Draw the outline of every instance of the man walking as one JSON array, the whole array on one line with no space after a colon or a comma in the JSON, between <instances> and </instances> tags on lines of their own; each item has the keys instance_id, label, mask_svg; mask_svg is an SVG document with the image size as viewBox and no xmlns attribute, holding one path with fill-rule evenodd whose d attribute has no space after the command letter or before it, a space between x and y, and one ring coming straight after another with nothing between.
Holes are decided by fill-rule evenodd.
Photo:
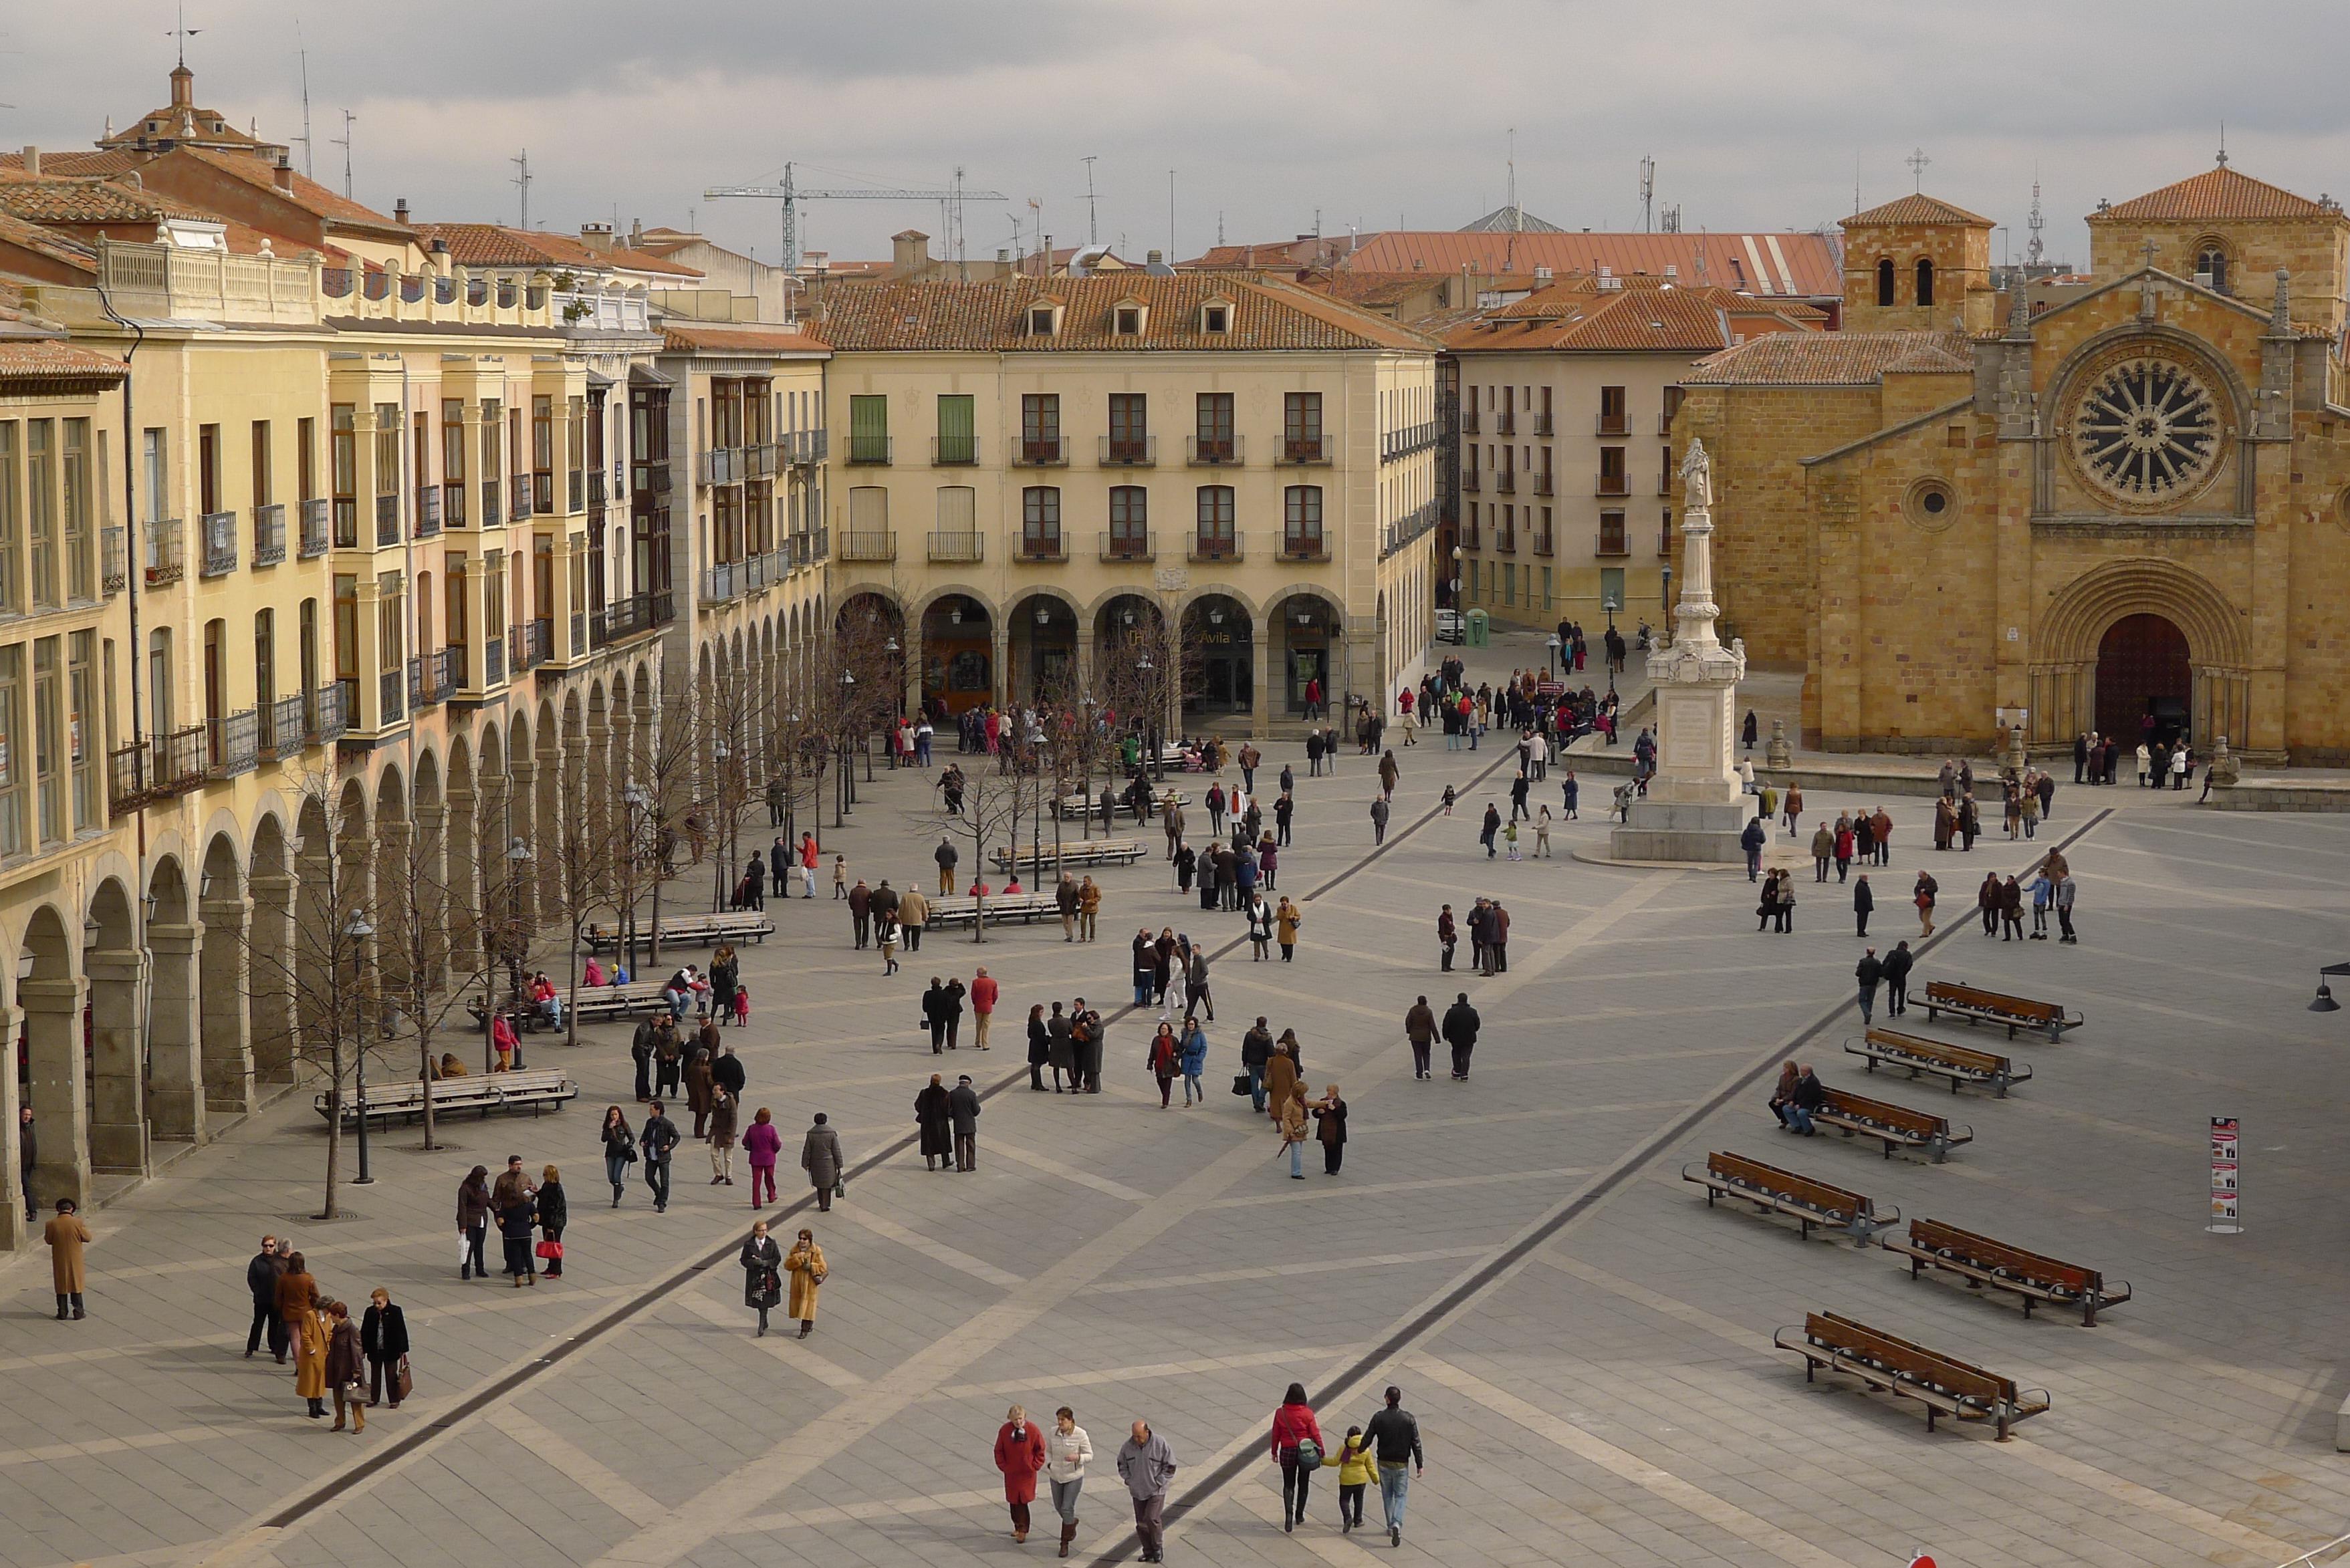
<instances>
[{"instance_id":1,"label":"man walking","mask_svg":"<svg viewBox=\"0 0 2350 1568\"><path fill-rule=\"evenodd\" d=\"M868 947L869 937L872 894L863 878L858 878L847 896L849 904L856 950L862 950Z\"/></svg>"},{"instance_id":2,"label":"man walking","mask_svg":"<svg viewBox=\"0 0 2350 1568\"><path fill-rule=\"evenodd\" d=\"M981 1103L969 1074L959 1076L957 1087L948 1095L948 1108L952 1128L955 1168L959 1173L976 1170L975 1123L981 1113Z\"/></svg>"},{"instance_id":3,"label":"man walking","mask_svg":"<svg viewBox=\"0 0 2350 1568\"><path fill-rule=\"evenodd\" d=\"M1381 1502L1391 1546L1399 1546L1410 1476L1424 1475L1424 1453L1416 1417L1401 1407L1399 1388L1391 1385L1385 1389L1385 1407L1365 1425L1363 1438L1377 1460Z\"/></svg>"},{"instance_id":4,"label":"man walking","mask_svg":"<svg viewBox=\"0 0 2350 1568\"><path fill-rule=\"evenodd\" d=\"M990 1049L989 1039L990 1022L1000 992L999 985L983 966L976 969L969 992L969 998L974 1013L976 1047L981 1050Z\"/></svg>"},{"instance_id":5,"label":"man walking","mask_svg":"<svg viewBox=\"0 0 2350 1568\"><path fill-rule=\"evenodd\" d=\"M665 1114L661 1102L653 1101L639 1136L646 1180L657 1212L664 1212L671 1194L671 1156L681 1137L679 1128Z\"/></svg>"},{"instance_id":6,"label":"man walking","mask_svg":"<svg viewBox=\"0 0 2350 1568\"><path fill-rule=\"evenodd\" d=\"M1437 934L1440 944L1440 972L1451 972L1458 938L1457 928L1451 904L1442 905L1437 925Z\"/></svg>"},{"instance_id":7,"label":"man walking","mask_svg":"<svg viewBox=\"0 0 2350 1568\"><path fill-rule=\"evenodd\" d=\"M1866 874L1863 873L1858 877L1854 888L1853 902L1856 924L1856 937L1866 939L1868 921L1874 907L1873 895Z\"/></svg>"},{"instance_id":8,"label":"man walking","mask_svg":"<svg viewBox=\"0 0 2350 1568\"><path fill-rule=\"evenodd\" d=\"M1915 961L1908 940L1902 940L1881 961L1881 976L1887 989L1889 1017L1906 1014L1908 1002L1908 978Z\"/></svg>"},{"instance_id":9,"label":"man walking","mask_svg":"<svg viewBox=\"0 0 2350 1568\"><path fill-rule=\"evenodd\" d=\"M1883 965L1877 956L1875 948L1867 949L1856 969L1859 1006L1862 1012L1865 1030L1873 1023L1873 1007L1877 992L1883 977Z\"/></svg>"},{"instance_id":10,"label":"man walking","mask_svg":"<svg viewBox=\"0 0 2350 1568\"><path fill-rule=\"evenodd\" d=\"M277 1310L277 1282L285 1273L286 1260L277 1252L275 1236L265 1234L261 1240L259 1253L248 1263L247 1282L255 1310L244 1356L252 1359L265 1335L276 1361L282 1365L286 1360L288 1341L285 1324Z\"/></svg>"},{"instance_id":11,"label":"man walking","mask_svg":"<svg viewBox=\"0 0 2350 1568\"><path fill-rule=\"evenodd\" d=\"M1466 992L1461 992L1443 1018L1441 1033L1451 1048L1451 1076L1454 1081L1468 1081L1470 1065L1481 1024L1480 1015L1471 1004Z\"/></svg>"},{"instance_id":12,"label":"man walking","mask_svg":"<svg viewBox=\"0 0 2350 1568\"><path fill-rule=\"evenodd\" d=\"M1425 995L1419 995L1405 1018L1405 1029L1412 1050L1415 1080L1425 1080L1430 1076L1430 1054L1433 1044L1438 1035L1438 1023Z\"/></svg>"},{"instance_id":13,"label":"man walking","mask_svg":"<svg viewBox=\"0 0 2350 1568\"><path fill-rule=\"evenodd\" d=\"M933 856L939 873L939 893L943 896L954 893L956 870L959 861L959 852L947 836L942 835Z\"/></svg>"},{"instance_id":14,"label":"man walking","mask_svg":"<svg viewBox=\"0 0 2350 1568\"><path fill-rule=\"evenodd\" d=\"M2074 880L2067 871L2055 879L2053 899L2060 925L2059 945L2078 945L2072 918L2076 891Z\"/></svg>"},{"instance_id":15,"label":"man walking","mask_svg":"<svg viewBox=\"0 0 2350 1568\"><path fill-rule=\"evenodd\" d=\"M844 1172L845 1164L837 1130L828 1125L828 1114L820 1112L814 1115L813 1123L805 1137L801 1162L816 1199L819 1211L828 1212Z\"/></svg>"},{"instance_id":16,"label":"man walking","mask_svg":"<svg viewBox=\"0 0 2350 1568\"><path fill-rule=\"evenodd\" d=\"M1077 886L1074 878L1065 871L1055 889L1055 903L1064 932L1065 943L1075 941L1079 899Z\"/></svg>"},{"instance_id":17,"label":"man walking","mask_svg":"<svg viewBox=\"0 0 2350 1568\"><path fill-rule=\"evenodd\" d=\"M1390 808L1388 799L1384 795L1375 797L1370 804L1369 814L1374 828L1375 845L1383 845L1385 833L1390 817Z\"/></svg>"},{"instance_id":18,"label":"man walking","mask_svg":"<svg viewBox=\"0 0 2350 1568\"><path fill-rule=\"evenodd\" d=\"M1242 1064L1248 1078L1253 1107L1260 1115L1266 1111L1265 1069L1273 1055L1274 1042L1265 1015L1259 1015L1253 1028L1244 1033L1242 1044Z\"/></svg>"},{"instance_id":19,"label":"man walking","mask_svg":"<svg viewBox=\"0 0 2350 1568\"><path fill-rule=\"evenodd\" d=\"M1163 1563L1163 1514L1166 1493L1179 1467L1169 1444L1140 1419L1133 1423L1129 1438L1121 1447L1116 1460L1118 1473L1130 1491L1142 1563Z\"/></svg>"}]
</instances>

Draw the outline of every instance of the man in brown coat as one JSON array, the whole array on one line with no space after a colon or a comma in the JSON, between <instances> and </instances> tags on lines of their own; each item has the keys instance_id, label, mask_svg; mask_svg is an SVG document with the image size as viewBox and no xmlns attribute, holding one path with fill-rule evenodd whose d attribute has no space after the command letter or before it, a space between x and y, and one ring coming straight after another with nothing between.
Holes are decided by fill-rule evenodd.
<instances>
[{"instance_id":1,"label":"man in brown coat","mask_svg":"<svg viewBox=\"0 0 2350 1568\"><path fill-rule=\"evenodd\" d=\"M86 1315L83 1298L85 1281L84 1247L93 1240L85 1223L78 1216L76 1204L69 1199L59 1199L56 1205L56 1215L45 1227L44 1239L51 1251L57 1320L83 1320Z\"/></svg>"},{"instance_id":2,"label":"man in brown coat","mask_svg":"<svg viewBox=\"0 0 2350 1568\"><path fill-rule=\"evenodd\" d=\"M1420 994L1412 1008L1408 1011L1404 1023L1412 1052L1415 1079L1428 1079L1430 1075L1430 1052L1438 1033L1438 1022L1425 996Z\"/></svg>"}]
</instances>

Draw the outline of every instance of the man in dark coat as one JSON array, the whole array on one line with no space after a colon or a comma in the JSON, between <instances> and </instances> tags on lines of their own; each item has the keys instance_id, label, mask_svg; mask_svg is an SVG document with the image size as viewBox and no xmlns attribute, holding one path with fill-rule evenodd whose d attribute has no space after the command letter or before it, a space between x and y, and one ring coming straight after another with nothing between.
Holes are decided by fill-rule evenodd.
<instances>
[{"instance_id":1,"label":"man in dark coat","mask_svg":"<svg viewBox=\"0 0 2350 1568\"><path fill-rule=\"evenodd\" d=\"M848 893L847 899L849 903L856 948L860 950L867 948L869 939L872 893L863 879L859 878Z\"/></svg>"},{"instance_id":2,"label":"man in dark coat","mask_svg":"<svg viewBox=\"0 0 2350 1568\"><path fill-rule=\"evenodd\" d=\"M1451 1049L1452 1066L1451 1076L1456 1081L1467 1081L1470 1075L1470 1064L1482 1021L1476 1010L1471 1005L1466 992L1461 992L1444 1016L1440 1032Z\"/></svg>"},{"instance_id":3,"label":"man in dark coat","mask_svg":"<svg viewBox=\"0 0 2350 1568\"><path fill-rule=\"evenodd\" d=\"M951 1125L949 1105L949 1091L943 1086L941 1075L932 1074L927 1085L915 1097L914 1107L920 1131L920 1147L928 1170L939 1170L938 1160L952 1155Z\"/></svg>"},{"instance_id":4,"label":"man in dark coat","mask_svg":"<svg viewBox=\"0 0 2350 1568\"><path fill-rule=\"evenodd\" d=\"M2084 732L2077 734L2074 746L2074 756L2076 784L2084 784L2090 757L2090 743L2087 732Z\"/></svg>"},{"instance_id":5,"label":"man in dark coat","mask_svg":"<svg viewBox=\"0 0 2350 1568\"><path fill-rule=\"evenodd\" d=\"M747 1081L746 1068L741 1058L735 1055L731 1045L722 1045L718 1055L710 1066L712 1085L723 1087L739 1097L743 1091Z\"/></svg>"},{"instance_id":6,"label":"man in dark coat","mask_svg":"<svg viewBox=\"0 0 2350 1568\"><path fill-rule=\"evenodd\" d=\"M1853 904L1856 923L1856 936L1866 939L1868 921L1875 904L1867 876L1864 872L1855 884Z\"/></svg>"},{"instance_id":7,"label":"man in dark coat","mask_svg":"<svg viewBox=\"0 0 2350 1568\"><path fill-rule=\"evenodd\" d=\"M1811 1116L1825 1104L1825 1092L1808 1063L1801 1065L1791 1100L1783 1114L1788 1129L1803 1136L1818 1136L1816 1128L1812 1126Z\"/></svg>"},{"instance_id":8,"label":"man in dark coat","mask_svg":"<svg viewBox=\"0 0 2350 1568\"><path fill-rule=\"evenodd\" d=\"M768 853L769 867L773 883L779 898L786 897L790 870L794 858L791 848L785 839L779 835Z\"/></svg>"},{"instance_id":9,"label":"man in dark coat","mask_svg":"<svg viewBox=\"0 0 2350 1568\"><path fill-rule=\"evenodd\" d=\"M1077 997L1072 1002L1072 1034L1075 1062L1080 1092L1098 1095L1106 1044L1106 1024L1100 1012L1087 1006L1083 998Z\"/></svg>"},{"instance_id":10,"label":"man in dark coat","mask_svg":"<svg viewBox=\"0 0 2350 1568\"><path fill-rule=\"evenodd\" d=\"M289 1344L286 1325L277 1310L277 1282L286 1271L286 1260L276 1251L275 1236L264 1235L258 1254L247 1264L247 1282L255 1311L244 1354L247 1359L255 1355L265 1334L273 1355L279 1364L284 1364Z\"/></svg>"},{"instance_id":11,"label":"man in dark coat","mask_svg":"<svg viewBox=\"0 0 2350 1568\"><path fill-rule=\"evenodd\" d=\"M1888 1016L1898 1016L1906 1013L1908 1000L1908 978L1915 961L1908 941L1904 940L1880 961L1882 977L1887 988Z\"/></svg>"},{"instance_id":12,"label":"man in dark coat","mask_svg":"<svg viewBox=\"0 0 2350 1568\"><path fill-rule=\"evenodd\" d=\"M661 1103L655 1101L639 1136L648 1188L655 1201L656 1212L665 1212L671 1189L671 1162L674 1148L682 1137L677 1127L665 1114Z\"/></svg>"},{"instance_id":13,"label":"man in dark coat","mask_svg":"<svg viewBox=\"0 0 2350 1568\"><path fill-rule=\"evenodd\" d=\"M1253 1106L1260 1115L1266 1111L1264 1070L1273 1054L1274 1042L1265 1016L1259 1015L1253 1028L1244 1033L1241 1049L1243 1065L1248 1076Z\"/></svg>"},{"instance_id":14,"label":"man in dark coat","mask_svg":"<svg viewBox=\"0 0 2350 1568\"><path fill-rule=\"evenodd\" d=\"M942 1054L945 1046L947 1029L946 992L941 977L933 976L921 1000L922 1014L930 1028L933 1054Z\"/></svg>"},{"instance_id":15,"label":"man in dark coat","mask_svg":"<svg viewBox=\"0 0 2350 1568\"><path fill-rule=\"evenodd\" d=\"M969 1075L962 1075L956 1087L947 1097L951 1124L956 1170L964 1172L976 1169L975 1131L982 1106Z\"/></svg>"},{"instance_id":16,"label":"man in dark coat","mask_svg":"<svg viewBox=\"0 0 2350 1568\"><path fill-rule=\"evenodd\" d=\"M35 1175L38 1164L35 1112L30 1105L20 1106L19 1147L20 1186L26 1207L26 1219L29 1221L36 1218Z\"/></svg>"},{"instance_id":17,"label":"man in dark coat","mask_svg":"<svg viewBox=\"0 0 2350 1568\"><path fill-rule=\"evenodd\" d=\"M1873 947L1866 950L1856 971L1859 1003L1865 1028L1873 1023L1873 1008L1877 993L1883 976L1883 965Z\"/></svg>"},{"instance_id":18,"label":"man in dark coat","mask_svg":"<svg viewBox=\"0 0 2350 1568\"><path fill-rule=\"evenodd\" d=\"M745 906L752 910L763 910L764 887L767 869L765 861L754 852L747 860L743 874Z\"/></svg>"},{"instance_id":19,"label":"man in dark coat","mask_svg":"<svg viewBox=\"0 0 2350 1568\"><path fill-rule=\"evenodd\" d=\"M1413 1054L1415 1079L1426 1079L1430 1076L1430 1064L1432 1044L1438 1034L1438 1022L1425 996L1420 994L1406 1015L1404 1023Z\"/></svg>"}]
</instances>

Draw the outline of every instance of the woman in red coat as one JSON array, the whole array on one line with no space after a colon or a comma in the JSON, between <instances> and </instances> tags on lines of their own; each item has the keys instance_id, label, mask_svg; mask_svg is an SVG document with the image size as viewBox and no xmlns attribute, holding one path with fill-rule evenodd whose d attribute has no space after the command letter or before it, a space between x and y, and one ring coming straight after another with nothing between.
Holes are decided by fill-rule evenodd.
<instances>
[{"instance_id":1,"label":"woman in red coat","mask_svg":"<svg viewBox=\"0 0 2350 1568\"><path fill-rule=\"evenodd\" d=\"M1013 1405L994 1445L993 1460L1004 1478L1005 1493L1016 1543L1025 1542L1030 1526L1030 1506L1035 1498L1036 1478L1045 1460L1045 1440L1041 1428L1026 1420L1024 1407Z\"/></svg>"}]
</instances>

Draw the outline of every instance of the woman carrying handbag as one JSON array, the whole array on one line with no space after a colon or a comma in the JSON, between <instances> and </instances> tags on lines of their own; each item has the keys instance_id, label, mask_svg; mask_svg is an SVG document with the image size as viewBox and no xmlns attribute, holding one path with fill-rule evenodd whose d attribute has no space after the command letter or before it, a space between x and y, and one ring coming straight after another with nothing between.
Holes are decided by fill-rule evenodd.
<instances>
[{"instance_id":1,"label":"woman carrying handbag","mask_svg":"<svg viewBox=\"0 0 2350 1568\"><path fill-rule=\"evenodd\" d=\"M800 1230L796 1243L783 1265L791 1277L789 1314L799 1321L801 1339L812 1334L820 1287L829 1274L825 1259L809 1229Z\"/></svg>"},{"instance_id":2,"label":"woman carrying handbag","mask_svg":"<svg viewBox=\"0 0 2350 1568\"><path fill-rule=\"evenodd\" d=\"M369 1404L382 1400L388 1385L390 1408L397 1409L411 1389L412 1380L408 1363L410 1343L402 1310L391 1303L388 1291L380 1287L371 1292L370 1303L363 1316L359 1332L360 1348L369 1366Z\"/></svg>"},{"instance_id":3,"label":"woman carrying handbag","mask_svg":"<svg viewBox=\"0 0 2350 1568\"><path fill-rule=\"evenodd\" d=\"M561 1277L565 1254L563 1234L567 1226L567 1200L556 1166L548 1165L543 1168L542 1181L536 1197L536 1218L542 1235L535 1249L536 1256L546 1262L544 1272L547 1277Z\"/></svg>"},{"instance_id":4,"label":"woman carrying handbag","mask_svg":"<svg viewBox=\"0 0 2350 1568\"><path fill-rule=\"evenodd\" d=\"M607 1177L612 1190L612 1207L618 1209L624 1193L629 1166L639 1158L634 1135L620 1107L616 1105L608 1107L601 1131Z\"/></svg>"},{"instance_id":5,"label":"woman carrying handbag","mask_svg":"<svg viewBox=\"0 0 2350 1568\"><path fill-rule=\"evenodd\" d=\"M769 1312L782 1302L783 1253L777 1242L770 1235L766 1220L756 1220L739 1257L745 1272L745 1304L755 1309L759 1316L755 1337L763 1337L768 1330Z\"/></svg>"}]
</instances>

